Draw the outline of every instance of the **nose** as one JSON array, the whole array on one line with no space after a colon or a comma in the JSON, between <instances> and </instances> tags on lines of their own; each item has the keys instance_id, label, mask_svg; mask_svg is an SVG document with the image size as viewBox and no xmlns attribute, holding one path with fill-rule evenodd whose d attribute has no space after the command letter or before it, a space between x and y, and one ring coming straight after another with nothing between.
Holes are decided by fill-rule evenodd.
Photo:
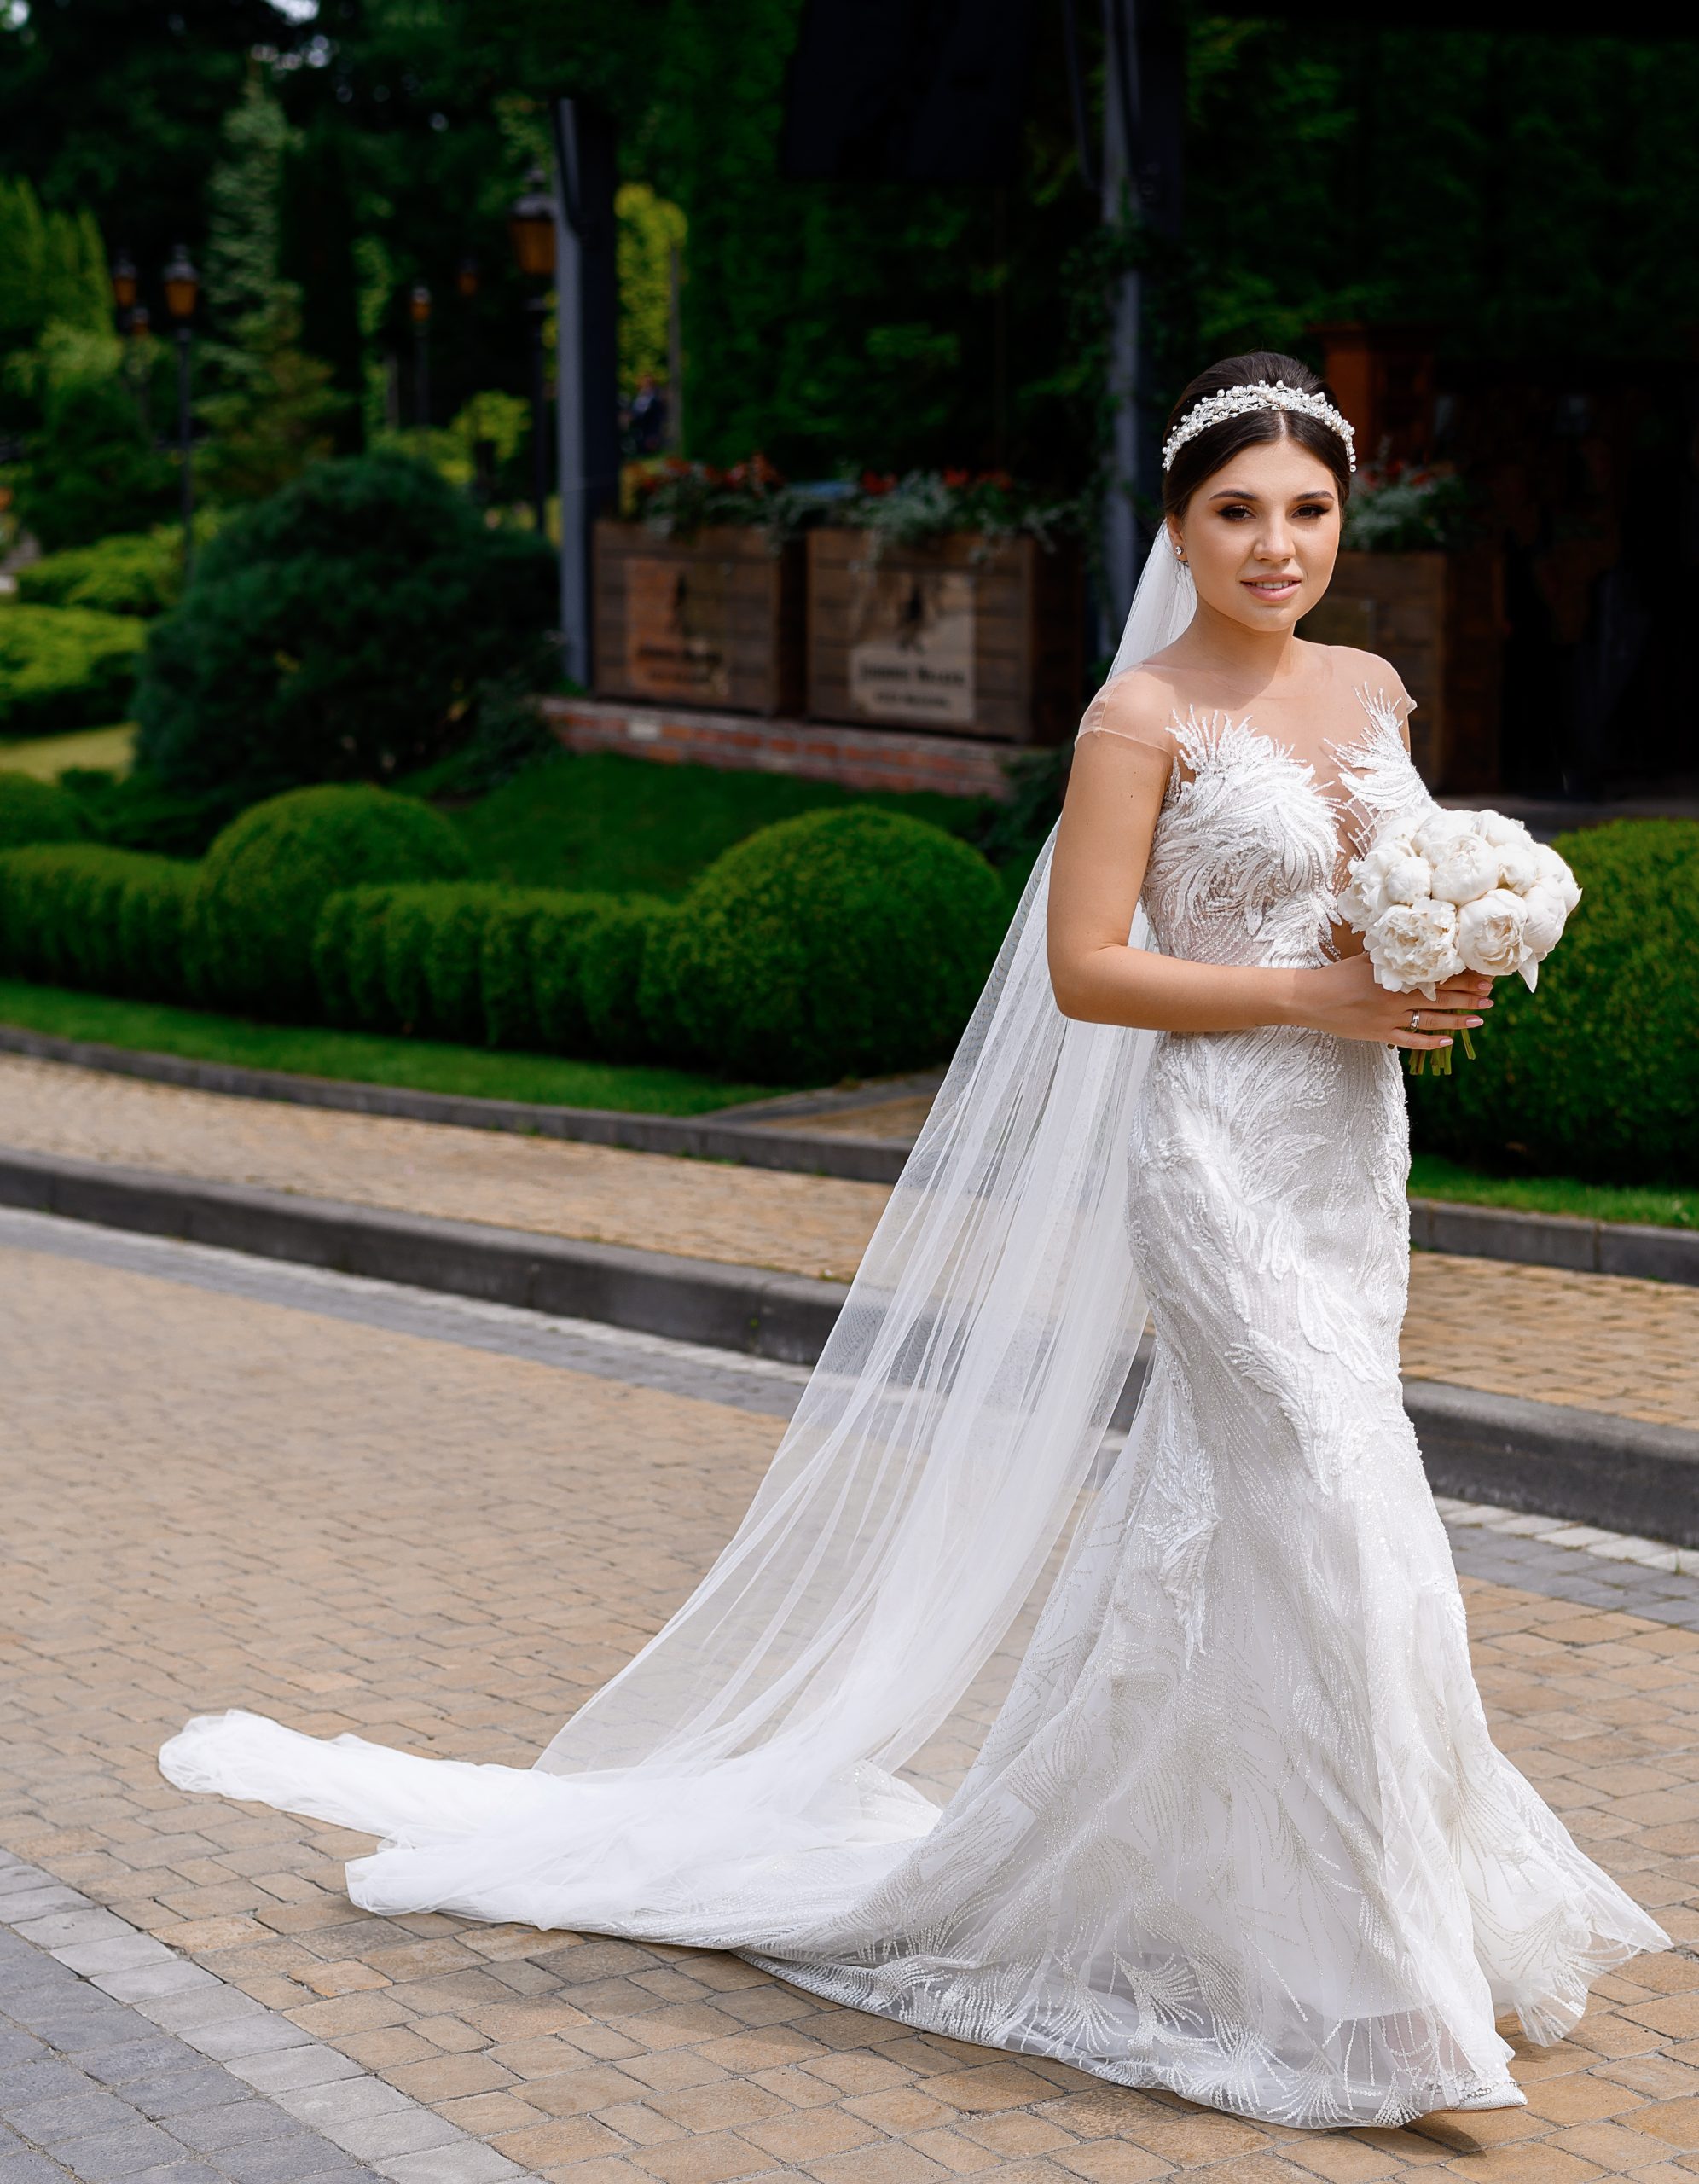
<instances>
[{"instance_id":1,"label":"nose","mask_svg":"<svg viewBox=\"0 0 1699 2184\"><path fill-rule=\"evenodd\" d=\"M1258 558L1266 561L1284 563L1294 558L1292 535L1283 514L1271 512L1257 539L1255 551Z\"/></svg>"}]
</instances>

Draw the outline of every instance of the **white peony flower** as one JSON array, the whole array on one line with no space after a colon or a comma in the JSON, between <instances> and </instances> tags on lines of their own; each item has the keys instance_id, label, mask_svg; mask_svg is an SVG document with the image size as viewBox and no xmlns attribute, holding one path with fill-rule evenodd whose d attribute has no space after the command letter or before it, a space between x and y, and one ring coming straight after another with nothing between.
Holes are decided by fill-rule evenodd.
<instances>
[{"instance_id":1,"label":"white peony flower","mask_svg":"<svg viewBox=\"0 0 1699 2184\"><path fill-rule=\"evenodd\" d=\"M1523 896L1539 882L1539 870L1533 839L1524 834L1522 839L1497 844L1499 863L1499 885Z\"/></svg>"},{"instance_id":2,"label":"white peony flower","mask_svg":"<svg viewBox=\"0 0 1699 2184\"><path fill-rule=\"evenodd\" d=\"M1550 845L1536 843L1534 852L1537 874L1536 884L1552 886L1563 903L1566 915L1572 913L1580 900L1582 892L1567 863Z\"/></svg>"},{"instance_id":3,"label":"white peony flower","mask_svg":"<svg viewBox=\"0 0 1699 2184\"><path fill-rule=\"evenodd\" d=\"M1453 839L1434 863L1432 891L1436 897L1461 905L1472 902L1499 886L1501 852L1482 836L1471 832Z\"/></svg>"},{"instance_id":4,"label":"white peony flower","mask_svg":"<svg viewBox=\"0 0 1699 2184\"><path fill-rule=\"evenodd\" d=\"M1525 827L1522 822L1491 809L1484 809L1473 814L1474 828L1484 839L1496 846L1507 847L1515 843L1531 839Z\"/></svg>"},{"instance_id":5,"label":"white peony flower","mask_svg":"<svg viewBox=\"0 0 1699 2184\"><path fill-rule=\"evenodd\" d=\"M1437 863L1454 842L1474 833L1472 813L1449 810L1436 805L1432 808L1413 836L1413 846L1431 863Z\"/></svg>"},{"instance_id":6,"label":"white peony flower","mask_svg":"<svg viewBox=\"0 0 1699 2184\"><path fill-rule=\"evenodd\" d=\"M1522 967L1527 917L1522 898L1507 889L1496 888L1463 904L1458 912L1456 944L1464 964L1474 972L1493 977L1507 975Z\"/></svg>"},{"instance_id":7,"label":"white peony flower","mask_svg":"<svg viewBox=\"0 0 1699 2184\"><path fill-rule=\"evenodd\" d=\"M1369 925L1364 938L1377 984L1391 991L1418 990L1432 1001L1437 984L1453 976L1464 967L1455 943L1460 914L1452 903L1429 897L1412 904L1392 904Z\"/></svg>"},{"instance_id":8,"label":"white peony flower","mask_svg":"<svg viewBox=\"0 0 1699 2184\"><path fill-rule=\"evenodd\" d=\"M1360 932L1393 903L1411 903L1429 892L1432 870L1416 851L1407 834L1381 839L1352 865L1338 902L1339 911L1354 929Z\"/></svg>"},{"instance_id":9,"label":"white peony flower","mask_svg":"<svg viewBox=\"0 0 1699 2184\"><path fill-rule=\"evenodd\" d=\"M1521 897L1524 913L1523 941L1524 960L1518 967L1530 990L1536 987L1538 966L1553 950L1564 928L1567 914L1562 897L1551 884L1542 881Z\"/></svg>"}]
</instances>

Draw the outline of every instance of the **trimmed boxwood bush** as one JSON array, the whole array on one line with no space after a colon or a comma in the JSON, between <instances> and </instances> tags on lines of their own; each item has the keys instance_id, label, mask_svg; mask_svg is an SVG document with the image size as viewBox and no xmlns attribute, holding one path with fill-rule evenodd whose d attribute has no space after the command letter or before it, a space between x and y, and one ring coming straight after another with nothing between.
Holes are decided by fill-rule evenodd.
<instances>
[{"instance_id":1,"label":"trimmed boxwood bush","mask_svg":"<svg viewBox=\"0 0 1699 2184\"><path fill-rule=\"evenodd\" d=\"M128 715L147 626L135 617L104 613L88 609L0 603L0 733L12 735L43 734L119 722Z\"/></svg>"},{"instance_id":2,"label":"trimmed boxwood bush","mask_svg":"<svg viewBox=\"0 0 1699 2184\"><path fill-rule=\"evenodd\" d=\"M670 997L657 986L649 994L646 1012L645 965L658 934L682 915L674 904L641 896L614 903L594 922L584 936L579 970L581 999L588 1031L588 1051L609 1060L631 1061L665 1057L682 1043L672 1018Z\"/></svg>"},{"instance_id":3,"label":"trimmed boxwood bush","mask_svg":"<svg viewBox=\"0 0 1699 2184\"><path fill-rule=\"evenodd\" d=\"M386 930L386 979L390 1001L398 1020L425 1036L463 1043L479 1043L486 1035L483 994L483 953L485 926L509 891L499 884L474 882L398 888L395 891Z\"/></svg>"},{"instance_id":4,"label":"trimmed boxwood bush","mask_svg":"<svg viewBox=\"0 0 1699 2184\"><path fill-rule=\"evenodd\" d=\"M185 994L184 945L196 892L196 867L86 843L29 846L0 853L0 958L9 975L142 998L183 999Z\"/></svg>"},{"instance_id":5,"label":"trimmed boxwood bush","mask_svg":"<svg viewBox=\"0 0 1699 2184\"><path fill-rule=\"evenodd\" d=\"M811 813L762 830L726 851L692 887L679 919L657 929L645 978L652 1015L670 1013L691 1052L729 1072L765 1082L818 1082L926 1065L948 1053L972 1010L1007 922L1008 909L994 870L977 851L939 829L904 816L855 806Z\"/></svg>"},{"instance_id":6,"label":"trimmed boxwood bush","mask_svg":"<svg viewBox=\"0 0 1699 2184\"><path fill-rule=\"evenodd\" d=\"M321 1010L313 944L327 899L355 885L459 877L469 863L464 845L450 821L422 803L375 788L327 787L295 791L266 800L242 815L218 835L205 860L197 925L196 973L205 997L219 1004L287 1019L311 1020Z\"/></svg>"},{"instance_id":7,"label":"trimmed boxwood bush","mask_svg":"<svg viewBox=\"0 0 1699 2184\"><path fill-rule=\"evenodd\" d=\"M43 781L15 770L0 770L0 851L32 844L76 841L84 839L89 832L82 806L75 797L57 784Z\"/></svg>"},{"instance_id":8,"label":"trimmed boxwood bush","mask_svg":"<svg viewBox=\"0 0 1699 2184\"><path fill-rule=\"evenodd\" d=\"M386 779L437 758L457 732L484 682L544 665L542 641L557 616L557 562L547 542L528 532L488 529L470 499L424 466L392 453L318 463L274 496L230 517L202 555L183 603L151 625L136 700L139 762L176 791L199 792L240 782L256 796L299 783Z\"/></svg>"},{"instance_id":9,"label":"trimmed boxwood bush","mask_svg":"<svg viewBox=\"0 0 1699 2184\"><path fill-rule=\"evenodd\" d=\"M1622 821L1559 837L1556 845L1574 870L1584 896L1531 994L1518 977L1499 980L1471 1063L1458 1055L1451 1077L1410 1080L1413 1138L1419 1146L1492 1167L1540 1170L1616 1183L1699 1182L1699 822Z\"/></svg>"}]
</instances>

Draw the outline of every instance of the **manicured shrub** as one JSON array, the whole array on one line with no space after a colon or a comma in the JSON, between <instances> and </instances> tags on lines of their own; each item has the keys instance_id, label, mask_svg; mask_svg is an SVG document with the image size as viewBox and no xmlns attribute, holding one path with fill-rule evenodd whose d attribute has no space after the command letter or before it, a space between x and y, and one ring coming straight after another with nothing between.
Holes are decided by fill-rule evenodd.
<instances>
[{"instance_id":1,"label":"manicured shrub","mask_svg":"<svg viewBox=\"0 0 1699 2184\"><path fill-rule=\"evenodd\" d=\"M962 1030L993 961L1009 914L995 872L977 851L928 824L865 806L811 813L763 830L724 853L690 891L680 918L656 927L644 984L654 1014L670 1011L689 1052L732 1073L765 1082L819 1082L920 1066L945 1055Z\"/></svg>"},{"instance_id":2,"label":"manicured shrub","mask_svg":"<svg viewBox=\"0 0 1699 2184\"><path fill-rule=\"evenodd\" d=\"M232 515L203 553L183 602L152 625L137 696L138 761L174 789L197 793L237 781L258 795L299 783L386 779L435 758L455 737L484 681L546 667L542 642L556 614L556 561L547 543L529 533L486 528L471 501L421 464L389 454L318 463L270 498Z\"/></svg>"},{"instance_id":3,"label":"manicured shrub","mask_svg":"<svg viewBox=\"0 0 1699 2184\"><path fill-rule=\"evenodd\" d=\"M88 843L26 847L0 853L0 956L9 975L116 994L180 1000L184 995L183 941L194 897L195 868Z\"/></svg>"},{"instance_id":4,"label":"manicured shrub","mask_svg":"<svg viewBox=\"0 0 1699 2184\"><path fill-rule=\"evenodd\" d=\"M52 379L46 391L40 429L31 437L17 493L17 509L23 526L51 553L95 542L108 533L133 531L169 516L177 491L175 468L144 424L132 390L117 375L77 372Z\"/></svg>"},{"instance_id":5,"label":"manicured shrub","mask_svg":"<svg viewBox=\"0 0 1699 2184\"><path fill-rule=\"evenodd\" d=\"M357 885L457 877L467 868L467 851L450 822L420 802L371 787L325 787L288 792L246 810L216 839L205 861L197 926L197 978L205 996L219 1004L286 1019L312 1020L321 1008L313 949L321 915L329 897Z\"/></svg>"},{"instance_id":6,"label":"manicured shrub","mask_svg":"<svg viewBox=\"0 0 1699 2184\"><path fill-rule=\"evenodd\" d=\"M389 998L399 1020L424 1036L463 1043L480 1043L486 1035L483 992L483 955L485 929L491 915L510 891L497 883L446 883L397 889L386 928L386 975Z\"/></svg>"},{"instance_id":7,"label":"manicured shrub","mask_svg":"<svg viewBox=\"0 0 1699 2184\"><path fill-rule=\"evenodd\" d=\"M61 785L76 797L96 837L116 846L148 851L171 857L200 857L243 805L227 792L188 796L169 790L147 772L81 768L67 770L60 775Z\"/></svg>"},{"instance_id":8,"label":"manicured shrub","mask_svg":"<svg viewBox=\"0 0 1699 2184\"><path fill-rule=\"evenodd\" d=\"M1699 822L1629 820L1561 836L1556 845L1574 869L1584 896L1532 994L1516 977L1498 982L1472 1063L1458 1054L1450 1077L1410 1079L1412 1135L1418 1145L1471 1161L1621 1183L1699 1182Z\"/></svg>"},{"instance_id":9,"label":"manicured shrub","mask_svg":"<svg viewBox=\"0 0 1699 2184\"><path fill-rule=\"evenodd\" d=\"M666 1055L681 1044L667 998L658 989L651 994L649 1010L645 1008L645 966L658 932L681 915L676 907L655 898L635 897L616 903L598 918L584 937L580 963L580 995L588 1031L588 1052L612 1060L642 1060Z\"/></svg>"},{"instance_id":10,"label":"manicured shrub","mask_svg":"<svg viewBox=\"0 0 1699 2184\"><path fill-rule=\"evenodd\" d=\"M561 892L531 921L526 930L531 961L532 1007L536 1029L536 1043L541 1051L567 1055L586 1055L598 1051L583 1002L583 969L586 947L599 922L613 909L613 897Z\"/></svg>"},{"instance_id":11,"label":"manicured shrub","mask_svg":"<svg viewBox=\"0 0 1699 2184\"><path fill-rule=\"evenodd\" d=\"M182 591L183 549L180 526L165 525L153 531L118 534L49 555L17 569L16 595L23 602L53 607L73 607L137 616L155 616L175 604Z\"/></svg>"},{"instance_id":12,"label":"manicured shrub","mask_svg":"<svg viewBox=\"0 0 1699 2184\"><path fill-rule=\"evenodd\" d=\"M0 770L0 851L39 843L67 842L84 839L89 830L82 807L75 797L57 784L41 781L18 770Z\"/></svg>"},{"instance_id":13,"label":"manicured shrub","mask_svg":"<svg viewBox=\"0 0 1699 2184\"><path fill-rule=\"evenodd\" d=\"M14 735L43 734L119 722L128 714L146 626L134 617L102 613L90 609L0 604L0 733Z\"/></svg>"},{"instance_id":14,"label":"manicured shrub","mask_svg":"<svg viewBox=\"0 0 1699 2184\"><path fill-rule=\"evenodd\" d=\"M542 1032L536 1009L533 971L533 938L538 926L553 926L560 891L509 889L490 908L484 924L480 956L480 979L486 1041L491 1047L535 1050L542 1045Z\"/></svg>"}]
</instances>

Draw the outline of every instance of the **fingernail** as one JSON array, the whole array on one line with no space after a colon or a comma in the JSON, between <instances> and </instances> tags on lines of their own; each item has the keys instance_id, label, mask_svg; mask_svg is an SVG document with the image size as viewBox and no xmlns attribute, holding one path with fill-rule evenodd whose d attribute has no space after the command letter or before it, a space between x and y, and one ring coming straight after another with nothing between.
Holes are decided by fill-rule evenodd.
<instances>
[{"instance_id":1,"label":"fingernail","mask_svg":"<svg viewBox=\"0 0 1699 2184\"><path fill-rule=\"evenodd\" d=\"M1469 1019L1468 1028L1478 1028L1481 1025L1483 1019L1477 1016Z\"/></svg>"},{"instance_id":2,"label":"fingernail","mask_svg":"<svg viewBox=\"0 0 1699 2184\"><path fill-rule=\"evenodd\" d=\"M1444 1046L1449 1048L1453 1043L1453 1040L1448 1037L1443 1038L1441 1043Z\"/></svg>"}]
</instances>

